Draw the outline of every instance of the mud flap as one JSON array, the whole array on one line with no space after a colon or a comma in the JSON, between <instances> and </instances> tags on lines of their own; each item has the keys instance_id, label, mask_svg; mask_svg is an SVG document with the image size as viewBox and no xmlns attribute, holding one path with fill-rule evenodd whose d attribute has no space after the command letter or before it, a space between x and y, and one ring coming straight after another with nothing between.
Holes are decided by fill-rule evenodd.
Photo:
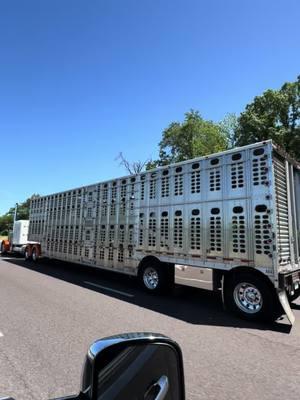
<instances>
[{"instance_id":1,"label":"mud flap","mask_svg":"<svg viewBox=\"0 0 300 400\"><path fill-rule=\"evenodd\" d=\"M291 325L293 325L295 321L295 317L292 311L288 300L287 295L285 290L278 290L278 297L281 305Z\"/></svg>"}]
</instances>

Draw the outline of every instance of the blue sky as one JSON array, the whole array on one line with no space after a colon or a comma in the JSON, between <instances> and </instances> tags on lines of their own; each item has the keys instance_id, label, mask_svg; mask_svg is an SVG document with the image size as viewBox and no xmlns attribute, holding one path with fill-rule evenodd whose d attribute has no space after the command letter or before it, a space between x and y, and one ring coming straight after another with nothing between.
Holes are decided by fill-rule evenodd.
<instances>
[{"instance_id":1,"label":"blue sky","mask_svg":"<svg viewBox=\"0 0 300 400\"><path fill-rule=\"evenodd\" d=\"M115 159L120 150L131 160L155 157L162 130L173 120L182 120L183 114L191 108L198 109L204 118L220 121L227 112L241 112L247 103L268 88L278 88L286 81L294 81L300 72L299 1L281 0L97 0L0 0L0 155L2 176L0 190L0 215L17 201L22 201L33 193L46 194L123 175L124 171Z\"/></svg>"}]
</instances>

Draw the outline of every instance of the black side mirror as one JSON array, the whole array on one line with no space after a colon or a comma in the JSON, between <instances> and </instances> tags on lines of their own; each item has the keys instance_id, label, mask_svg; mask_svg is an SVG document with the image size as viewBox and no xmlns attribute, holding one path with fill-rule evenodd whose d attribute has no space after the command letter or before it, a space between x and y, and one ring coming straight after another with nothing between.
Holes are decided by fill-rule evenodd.
<instances>
[{"instance_id":1,"label":"black side mirror","mask_svg":"<svg viewBox=\"0 0 300 400\"><path fill-rule=\"evenodd\" d=\"M183 363L181 350L177 343L164 335L151 333L128 333L101 339L92 344L88 351L83 369L82 386L80 393L76 395L58 398L55 400L185 400ZM6 397L0 400L14 400L14 399Z\"/></svg>"},{"instance_id":2,"label":"black side mirror","mask_svg":"<svg viewBox=\"0 0 300 400\"><path fill-rule=\"evenodd\" d=\"M149 333L129 333L105 338L97 341L90 346L86 359L83 372L82 391L78 398L84 398L92 400L185 400L183 363L181 350L177 343L164 335Z\"/></svg>"}]
</instances>

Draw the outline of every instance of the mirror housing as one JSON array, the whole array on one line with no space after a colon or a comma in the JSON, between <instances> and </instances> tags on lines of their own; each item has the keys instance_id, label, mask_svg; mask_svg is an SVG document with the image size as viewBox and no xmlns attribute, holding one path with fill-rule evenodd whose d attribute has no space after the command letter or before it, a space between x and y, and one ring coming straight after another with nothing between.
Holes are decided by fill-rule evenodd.
<instances>
[{"instance_id":1,"label":"mirror housing","mask_svg":"<svg viewBox=\"0 0 300 400\"><path fill-rule=\"evenodd\" d=\"M129 399L148 400L184 400L185 396L183 362L181 350L178 344L164 335L152 333L129 333L108 337L94 342L90 347L87 354L83 370L81 391L79 398L94 400L125 400Z\"/></svg>"}]
</instances>

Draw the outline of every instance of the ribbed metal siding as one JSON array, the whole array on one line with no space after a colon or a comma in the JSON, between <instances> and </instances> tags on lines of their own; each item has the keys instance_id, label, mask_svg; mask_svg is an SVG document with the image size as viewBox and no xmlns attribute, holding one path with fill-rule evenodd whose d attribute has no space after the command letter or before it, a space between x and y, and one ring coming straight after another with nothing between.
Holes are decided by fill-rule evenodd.
<instances>
[{"instance_id":1,"label":"ribbed metal siding","mask_svg":"<svg viewBox=\"0 0 300 400\"><path fill-rule=\"evenodd\" d=\"M277 240L278 246L279 264L285 264L290 262L291 256L290 250L289 231L288 208L288 192L286 176L286 171L285 160L281 160L274 156L273 160L274 166L275 182L276 204L277 226Z\"/></svg>"}]
</instances>

